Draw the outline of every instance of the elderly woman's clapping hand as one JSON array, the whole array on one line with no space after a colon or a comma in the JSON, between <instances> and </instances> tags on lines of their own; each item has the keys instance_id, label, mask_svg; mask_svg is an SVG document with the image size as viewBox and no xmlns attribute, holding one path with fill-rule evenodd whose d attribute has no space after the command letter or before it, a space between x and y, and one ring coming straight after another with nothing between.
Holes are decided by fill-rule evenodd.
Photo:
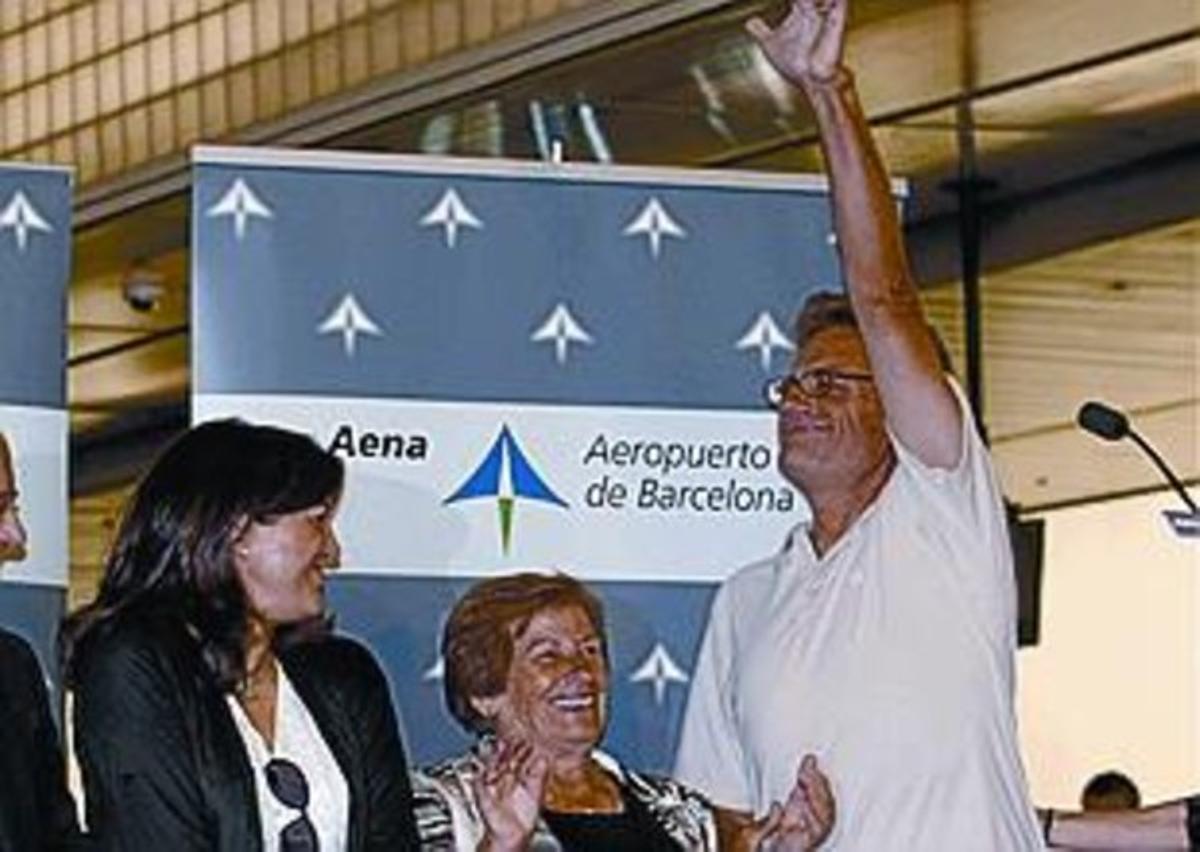
<instances>
[{"instance_id":1,"label":"elderly woman's clapping hand","mask_svg":"<svg viewBox=\"0 0 1200 852\"><path fill-rule=\"evenodd\" d=\"M477 848L482 852L506 852L525 849L536 827L549 765L543 757L534 754L532 746L524 742L512 744L496 739L484 755L480 772L472 786L487 831Z\"/></svg>"}]
</instances>

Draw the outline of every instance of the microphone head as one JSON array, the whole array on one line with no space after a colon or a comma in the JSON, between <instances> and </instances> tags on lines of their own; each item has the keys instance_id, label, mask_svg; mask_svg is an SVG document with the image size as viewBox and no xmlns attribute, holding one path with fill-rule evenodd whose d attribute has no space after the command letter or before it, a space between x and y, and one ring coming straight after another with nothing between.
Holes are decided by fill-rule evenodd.
<instances>
[{"instance_id":1,"label":"microphone head","mask_svg":"<svg viewBox=\"0 0 1200 852\"><path fill-rule=\"evenodd\" d=\"M1077 423L1083 429L1096 436L1109 441L1119 440L1127 436L1130 432L1130 427L1128 419L1123 413L1098 401L1087 401L1079 410L1077 414Z\"/></svg>"}]
</instances>

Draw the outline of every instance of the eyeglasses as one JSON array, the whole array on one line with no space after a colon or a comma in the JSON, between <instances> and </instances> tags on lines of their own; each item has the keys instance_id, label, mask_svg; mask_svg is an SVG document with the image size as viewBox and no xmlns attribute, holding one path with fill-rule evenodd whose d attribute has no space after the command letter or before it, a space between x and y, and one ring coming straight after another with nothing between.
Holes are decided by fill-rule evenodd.
<instances>
[{"instance_id":1,"label":"eyeglasses","mask_svg":"<svg viewBox=\"0 0 1200 852\"><path fill-rule=\"evenodd\" d=\"M837 391L844 391L848 382L872 382L873 376L869 373L833 370L828 368L813 368L796 375L791 374L770 379L764 386L763 392L765 400L771 408L778 410L786 403L800 401L803 397L818 398L830 395Z\"/></svg>"},{"instance_id":2,"label":"eyeglasses","mask_svg":"<svg viewBox=\"0 0 1200 852\"><path fill-rule=\"evenodd\" d=\"M264 771L269 789L278 801L286 806L300 811L300 815L282 829L280 835L280 852L319 852L319 842L315 827L307 814L310 796L308 782L299 766L285 758L272 758L265 766Z\"/></svg>"}]
</instances>

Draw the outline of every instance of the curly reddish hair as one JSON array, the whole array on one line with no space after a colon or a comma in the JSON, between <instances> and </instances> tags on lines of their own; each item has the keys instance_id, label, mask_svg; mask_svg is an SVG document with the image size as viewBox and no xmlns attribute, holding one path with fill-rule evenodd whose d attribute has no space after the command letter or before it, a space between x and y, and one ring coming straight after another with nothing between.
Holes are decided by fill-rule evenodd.
<instances>
[{"instance_id":1,"label":"curly reddish hair","mask_svg":"<svg viewBox=\"0 0 1200 852\"><path fill-rule=\"evenodd\" d=\"M563 573L546 574L524 572L486 579L475 584L455 604L444 627L441 646L444 669L443 687L446 704L452 715L470 732L480 734L490 732L490 722L474 708L471 699L497 696L506 690L514 644L534 617L543 610L575 606L583 610L607 652L602 602L579 581Z\"/></svg>"}]
</instances>

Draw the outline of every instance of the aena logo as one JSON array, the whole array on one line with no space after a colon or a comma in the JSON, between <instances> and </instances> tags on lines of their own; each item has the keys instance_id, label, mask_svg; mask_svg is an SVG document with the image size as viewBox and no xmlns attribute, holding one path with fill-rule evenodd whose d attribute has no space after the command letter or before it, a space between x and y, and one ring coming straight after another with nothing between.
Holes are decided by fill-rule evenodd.
<instances>
[{"instance_id":1,"label":"aena logo","mask_svg":"<svg viewBox=\"0 0 1200 852\"><path fill-rule=\"evenodd\" d=\"M444 505L480 498L494 497L497 502L502 550L507 555L511 542L515 505L518 500L542 502L568 509L568 504L559 497L535 469L530 459L514 438L508 426L504 425L479 465L456 491L444 500Z\"/></svg>"}]
</instances>

